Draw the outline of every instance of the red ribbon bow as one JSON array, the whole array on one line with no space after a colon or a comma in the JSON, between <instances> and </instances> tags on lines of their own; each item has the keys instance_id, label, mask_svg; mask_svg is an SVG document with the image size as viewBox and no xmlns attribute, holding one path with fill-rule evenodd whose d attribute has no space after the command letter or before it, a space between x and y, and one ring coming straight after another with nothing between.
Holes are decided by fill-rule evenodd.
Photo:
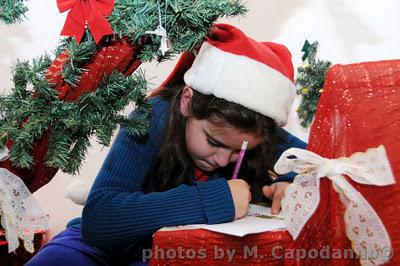
<instances>
[{"instance_id":1,"label":"red ribbon bow","mask_svg":"<svg viewBox=\"0 0 400 266\"><path fill-rule=\"evenodd\" d=\"M84 34L86 22L97 44L104 35L113 34L113 30L105 17L111 15L114 4L114 0L57 0L58 9L61 13L71 9L71 10L68 14L66 21L60 35L70 36L74 36L79 44Z\"/></svg>"}]
</instances>

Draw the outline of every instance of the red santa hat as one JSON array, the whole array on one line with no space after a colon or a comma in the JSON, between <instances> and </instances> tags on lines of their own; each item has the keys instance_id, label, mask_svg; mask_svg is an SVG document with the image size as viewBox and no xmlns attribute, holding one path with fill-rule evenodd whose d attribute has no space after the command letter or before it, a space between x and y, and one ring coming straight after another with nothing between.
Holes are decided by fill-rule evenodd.
<instances>
[{"instance_id":1,"label":"red santa hat","mask_svg":"<svg viewBox=\"0 0 400 266\"><path fill-rule=\"evenodd\" d=\"M289 50L283 45L270 42L259 42L247 36L237 28L227 24L215 24L212 33L202 44L196 57L186 53L181 57L172 73L161 86L175 85L183 77L185 84L204 94L211 94L229 101L237 103L271 118L280 126L286 125L288 116L295 94L293 79L293 67Z\"/></svg>"}]
</instances>

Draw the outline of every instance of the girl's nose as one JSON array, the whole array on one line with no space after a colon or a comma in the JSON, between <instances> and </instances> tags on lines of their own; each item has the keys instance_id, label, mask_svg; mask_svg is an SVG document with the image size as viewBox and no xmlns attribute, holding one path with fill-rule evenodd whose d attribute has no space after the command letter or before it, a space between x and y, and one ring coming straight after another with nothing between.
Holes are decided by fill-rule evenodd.
<instances>
[{"instance_id":1,"label":"girl's nose","mask_svg":"<svg viewBox=\"0 0 400 266\"><path fill-rule=\"evenodd\" d=\"M214 160L215 164L219 167L223 167L227 166L230 162L233 162L237 160L238 158L238 152L234 150L224 148L220 148L217 152Z\"/></svg>"}]
</instances>

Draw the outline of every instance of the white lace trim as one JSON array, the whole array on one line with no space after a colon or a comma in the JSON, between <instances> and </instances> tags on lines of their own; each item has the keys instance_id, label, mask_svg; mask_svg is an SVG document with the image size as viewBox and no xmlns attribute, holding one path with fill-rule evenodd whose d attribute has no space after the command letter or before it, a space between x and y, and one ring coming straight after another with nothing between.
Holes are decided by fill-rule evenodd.
<instances>
[{"instance_id":1,"label":"white lace trim","mask_svg":"<svg viewBox=\"0 0 400 266\"><path fill-rule=\"evenodd\" d=\"M368 202L341 174L345 174L358 183L380 186L390 185L396 183L384 148L382 145L376 148L370 149L363 153L355 153L350 158L326 159L309 151L295 148L289 149L283 153L275 166L275 171L281 175L292 171L299 173L288 189L282 203L282 213L288 226L288 230L295 240L317 208L320 200L319 179L325 177L329 178L332 182L334 187L346 209L344 216L346 227L346 234L351 241L353 249L360 258L361 265L380 265L390 260L393 251L389 236L384 225L375 211Z\"/></svg>"},{"instance_id":2,"label":"white lace trim","mask_svg":"<svg viewBox=\"0 0 400 266\"><path fill-rule=\"evenodd\" d=\"M8 251L11 252L15 251L19 245L19 239L23 240L24 246L27 251L32 253L34 250L34 233L38 231L44 231L50 229L50 224L47 218L36 199L30 192L21 179L5 168L0 168L0 208L1 224L5 231L5 235L8 243Z\"/></svg>"}]
</instances>

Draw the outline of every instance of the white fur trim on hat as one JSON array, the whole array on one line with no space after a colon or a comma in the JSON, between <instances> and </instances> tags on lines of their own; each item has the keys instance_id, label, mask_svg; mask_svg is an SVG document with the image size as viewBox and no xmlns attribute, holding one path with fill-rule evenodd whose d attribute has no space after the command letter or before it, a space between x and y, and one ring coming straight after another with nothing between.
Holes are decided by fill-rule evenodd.
<instances>
[{"instance_id":1,"label":"white fur trim on hat","mask_svg":"<svg viewBox=\"0 0 400 266\"><path fill-rule=\"evenodd\" d=\"M185 74L184 80L187 85L200 92L206 94L212 94L216 96L242 105L250 109L272 118L280 126L286 125L289 112L295 96L295 90L293 82L281 73L269 66L245 56L238 55L221 50L206 42L204 42L192 66Z\"/></svg>"},{"instance_id":2,"label":"white fur trim on hat","mask_svg":"<svg viewBox=\"0 0 400 266\"><path fill-rule=\"evenodd\" d=\"M66 189L65 198L72 200L75 204L80 205L84 205L86 202L89 193L89 189L90 189L87 183L80 179L75 179L68 185Z\"/></svg>"}]
</instances>

